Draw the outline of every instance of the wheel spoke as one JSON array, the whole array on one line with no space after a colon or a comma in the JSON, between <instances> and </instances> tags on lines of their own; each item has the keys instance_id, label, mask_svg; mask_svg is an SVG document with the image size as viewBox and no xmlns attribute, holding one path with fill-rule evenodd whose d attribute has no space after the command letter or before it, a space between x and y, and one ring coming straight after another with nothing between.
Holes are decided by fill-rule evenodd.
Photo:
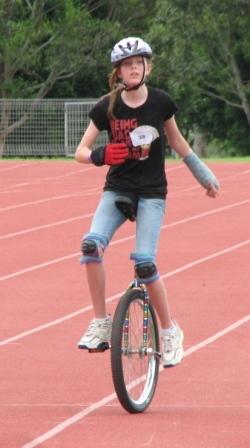
<instances>
[{"instance_id":1,"label":"wheel spoke","mask_svg":"<svg viewBox=\"0 0 250 448\"><path fill-rule=\"evenodd\" d=\"M122 298L118 305L115 315L112 336L111 355L113 379L115 388L119 399L124 408L130 412L140 412L144 411L151 401L153 397L157 382L159 365L159 343L157 323L155 315L151 305L149 307L149 314L147 320L148 329L145 336L145 315L144 300L145 296L143 291L129 290Z\"/></svg>"}]
</instances>

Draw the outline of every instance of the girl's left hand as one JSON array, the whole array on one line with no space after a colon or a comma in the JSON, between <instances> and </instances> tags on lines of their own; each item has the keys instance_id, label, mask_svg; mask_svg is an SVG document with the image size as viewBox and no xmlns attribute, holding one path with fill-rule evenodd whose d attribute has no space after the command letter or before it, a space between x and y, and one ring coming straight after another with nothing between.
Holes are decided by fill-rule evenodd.
<instances>
[{"instance_id":1,"label":"girl's left hand","mask_svg":"<svg viewBox=\"0 0 250 448\"><path fill-rule=\"evenodd\" d=\"M211 183L207 189L207 193L206 193L208 197L214 198L218 196L218 189L213 185Z\"/></svg>"}]
</instances>

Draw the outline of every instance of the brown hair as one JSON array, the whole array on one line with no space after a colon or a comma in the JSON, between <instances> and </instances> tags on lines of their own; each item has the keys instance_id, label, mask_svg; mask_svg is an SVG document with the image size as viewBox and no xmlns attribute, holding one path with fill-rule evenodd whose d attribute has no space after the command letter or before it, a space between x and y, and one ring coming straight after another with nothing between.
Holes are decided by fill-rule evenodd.
<instances>
[{"instance_id":1,"label":"brown hair","mask_svg":"<svg viewBox=\"0 0 250 448\"><path fill-rule=\"evenodd\" d=\"M105 97L109 97L109 104L107 114L109 119L115 119L114 112L114 107L118 96L125 88L124 83L123 85L120 81L119 83L119 78L117 73L119 68L119 66L115 66L109 75L108 80L109 78L109 82L110 92L107 94L103 96ZM152 59L150 58L144 58L147 59L148 64L152 65Z\"/></svg>"},{"instance_id":2,"label":"brown hair","mask_svg":"<svg viewBox=\"0 0 250 448\"><path fill-rule=\"evenodd\" d=\"M120 83L117 75L118 67L115 67L112 71L109 76L109 82L110 92L106 95L104 95L109 97L109 104L107 114L108 114L108 118L115 118L114 113L114 107L118 96L124 89L124 84Z\"/></svg>"}]
</instances>

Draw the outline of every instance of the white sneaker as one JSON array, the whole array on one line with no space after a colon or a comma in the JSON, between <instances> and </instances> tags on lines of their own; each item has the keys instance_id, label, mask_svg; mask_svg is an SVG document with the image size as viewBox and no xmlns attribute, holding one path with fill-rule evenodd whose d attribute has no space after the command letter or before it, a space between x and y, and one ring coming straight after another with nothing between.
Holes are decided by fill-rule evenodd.
<instances>
[{"instance_id":1,"label":"white sneaker","mask_svg":"<svg viewBox=\"0 0 250 448\"><path fill-rule=\"evenodd\" d=\"M110 315L105 318L101 319L97 319L95 318L91 321L89 326L85 333L80 340L78 344L78 348L83 349L87 349L90 351L103 351L109 348L109 343L111 338L112 322L111 316Z\"/></svg>"},{"instance_id":2,"label":"white sneaker","mask_svg":"<svg viewBox=\"0 0 250 448\"><path fill-rule=\"evenodd\" d=\"M184 336L183 332L180 328L176 322L174 322L175 327L175 331L173 330L161 336L162 344L162 359L163 367L172 367L181 362L184 355L183 342Z\"/></svg>"}]
</instances>

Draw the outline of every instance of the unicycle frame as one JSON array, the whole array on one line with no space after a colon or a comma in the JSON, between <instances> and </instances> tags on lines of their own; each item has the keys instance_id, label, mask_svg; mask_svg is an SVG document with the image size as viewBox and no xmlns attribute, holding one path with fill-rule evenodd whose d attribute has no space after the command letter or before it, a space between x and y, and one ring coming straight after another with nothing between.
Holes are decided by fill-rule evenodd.
<instances>
[{"instance_id":1,"label":"unicycle frame","mask_svg":"<svg viewBox=\"0 0 250 448\"><path fill-rule=\"evenodd\" d=\"M111 366L113 382L118 399L125 410L131 413L140 413L146 410L153 398L155 392L158 379L160 355L160 347L157 318L152 304L150 300L146 286L135 279L120 299L115 311L112 328L111 345Z\"/></svg>"}]
</instances>

